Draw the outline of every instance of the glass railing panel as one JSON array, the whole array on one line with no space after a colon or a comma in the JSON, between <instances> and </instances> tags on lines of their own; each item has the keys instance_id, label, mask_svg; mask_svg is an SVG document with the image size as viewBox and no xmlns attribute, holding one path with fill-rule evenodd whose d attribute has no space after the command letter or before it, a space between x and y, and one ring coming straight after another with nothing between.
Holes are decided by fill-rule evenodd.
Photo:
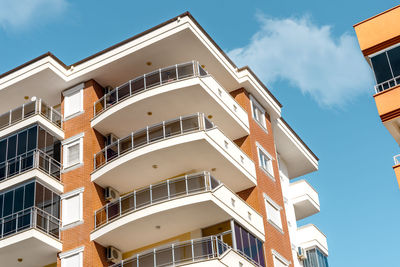
<instances>
[{"instance_id":1,"label":"glass railing panel","mask_svg":"<svg viewBox=\"0 0 400 267\"><path fill-rule=\"evenodd\" d=\"M5 114L0 115L0 129L4 128L5 127L9 126L10 116L10 114L9 113L5 113Z\"/></svg>"},{"instance_id":2,"label":"glass railing panel","mask_svg":"<svg viewBox=\"0 0 400 267\"><path fill-rule=\"evenodd\" d=\"M177 135L181 133L181 126L180 119L174 119L176 120L166 121L165 124L165 136L167 137Z\"/></svg>"},{"instance_id":3,"label":"glass railing panel","mask_svg":"<svg viewBox=\"0 0 400 267\"><path fill-rule=\"evenodd\" d=\"M129 97L138 93L155 87L160 85L195 76L205 76L209 74L200 66L198 62L190 62L167 67L154 71L133 79L109 92L97 101L94 104L94 117L95 117L113 105Z\"/></svg>"},{"instance_id":4,"label":"glass railing panel","mask_svg":"<svg viewBox=\"0 0 400 267\"><path fill-rule=\"evenodd\" d=\"M22 113L23 115L22 107L19 107L11 111L11 124L15 123L22 120Z\"/></svg>"},{"instance_id":5,"label":"glass railing panel","mask_svg":"<svg viewBox=\"0 0 400 267\"><path fill-rule=\"evenodd\" d=\"M167 247L169 248L166 248L158 250L155 252L156 266L168 266L173 265L173 251L171 247Z\"/></svg>"},{"instance_id":6,"label":"glass railing panel","mask_svg":"<svg viewBox=\"0 0 400 267\"><path fill-rule=\"evenodd\" d=\"M148 188L137 191L136 192L136 208L140 208L148 205L151 204L151 198L150 193L151 193L149 188Z\"/></svg>"},{"instance_id":7,"label":"glass railing panel","mask_svg":"<svg viewBox=\"0 0 400 267\"><path fill-rule=\"evenodd\" d=\"M155 71L145 75L146 87L147 88L148 88L160 85L160 73L159 71Z\"/></svg>"},{"instance_id":8,"label":"glass railing panel","mask_svg":"<svg viewBox=\"0 0 400 267\"><path fill-rule=\"evenodd\" d=\"M149 138L149 142L152 142L161 139L163 139L164 135L163 130L163 125L162 123L160 124L148 127Z\"/></svg>"},{"instance_id":9,"label":"glass railing panel","mask_svg":"<svg viewBox=\"0 0 400 267\"><path fill-rule=\"evenodd\" d=\"M185 195L187 191L186 183L186 179L183 177L184 178L175 179L170 181L169 184L169 188L170 196L172 197L176 197L181 195Z\"/></svg>"},{"instance_id":10,"label":"glass railing panel","mask_svg":"<svg viewBox=\"0 0 400 267\"><path fill-rule=\"evenodd\" d=\"M24 118L30 117L31 116L35 114L36 106L37 105L35 101L28 103L24 105L24 115L23 113Z\"/></svg>"},{"instance_id":11,"label":"glass railing panel","mask_svg":"<svg viewBox=\"0 0 400 267\"><path fill-rule=\"evenodd\" d=\"M121 200L121 210L122 214L127 213L135 209L135 196L133 195L129 195L126 197L122 197Z\"/></svg>"},{"instance_id":12,"label":"glass railing panel","mask_svg":"<svg viewBox=\"0 0 400 267\"><path fill-rule=\"evenodd\" d=\"M119 142L119 150L120 154L122 154L126 152L131 150L133 146L132 145L132 136L127 136L129 137L122 138Z\"/></svg>"},{"instance_id":13,"label":"glass railing panel","mask_svg":"<svg viewBox=\"0 0 400 267\"><path fill-rule=\"evenodd\" d=\"M177 70L176 66L172 66L161 70L162 84L170 82L177 80L177 75L176 70Z\"/></svg>"},{"instance_id":14,"label":"glass railing panel","mask_svg":"<svg viewBox=\"0 0 400 267\"><path fill-rule=\"evenodd\" d=\"M167 183L163 183L161 184L157 184L151 187L152 195L152 202L159 202L163 200L168 199L168 185Z\"/></svg>"},{"instance_id":15,"label":"glass railing panel","mask_svg":"<svg viewBox=\"0 0 400 267\"><path fill-rule=\"evenodd\" d=\"M119 216L120 212L120 202L111 202L113 203L109 203L107 210L107 219L110 220L111 220Z\"/></svg>"},{"instance_id":16,"label":"glass railing panel","mask_svg":"<svg viewBox=\"0 0 400 267\"><path fill-rule=\"evenodd\" d=\"M187 189L188 193L192 193L206 190L207 188L206 179L205 181L205 176L201 174L198 175L187 177Z\"/></svg>"},{"instance_id":17,"label":"glass railing panel","mask_svg":"<svg viewBox=\"0 0 400 267\"><path fill-rule=\"evenodd\" d=\"M188 132L192 131L197 130L200 128L199 121L199 116L189 116L191 117L186 117L182 118L182 131L184 132Z\"/></svg>"},{"instance_id":18,"label":"glass railing panel","mask_svg":"<svg viewBox=\"0 0 400 267\"><path fill-rule=\"evenodd\" d=\"M146 144L147 144L147 133L146 129L143 129L138 131L133 134L133 140L134 148L140 147Z\"/></svg>"}]
</instances>

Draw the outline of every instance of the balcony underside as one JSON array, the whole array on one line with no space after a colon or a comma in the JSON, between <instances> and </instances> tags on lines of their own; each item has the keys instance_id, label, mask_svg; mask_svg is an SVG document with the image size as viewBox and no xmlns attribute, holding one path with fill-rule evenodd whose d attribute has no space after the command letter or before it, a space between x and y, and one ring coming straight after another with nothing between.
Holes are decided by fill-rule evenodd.
<instances>
[{"instance_id":1,"label":"balcony underside","mask_svg":"<svg viewBox=\"0 0 400 267\"><path fill-rule=\"evenodd\" d=\"M292 200L294 201L294 205L293 205L295 210L296 220L300 220L304 218L308 217L317 213L321 210L320 209L319 205L308 196L302 196Z\"/></svg>"},{"instance_id":2,"label":"balcony underside","mask_svg":"<svg viewBox=\"0 0 400 267\"><path fill-rule=\"evenodd\" d=\"M217 128L210 130L191 133L153 143L133 151L127 153L115 159L92 173L91 180L103 187L110 186L121 192L127 192L136 188L140 188L156 182L183 174L204 171L208 171L231 189L236 192L255 186L256 182L254 163L246 159L243 165L239 160L240 155L233 155L229 153L223 148L224 144L224 140L219 140L222 134ZM234 149L234 143L228 144ZM238 147L235 151L239 151Z\"/></svg>"},{"instance_id":3,"label":"balcony underside","mask_svg":"<svg viewBox=\"0 0 400 267\"><path fill-rule=\"evenodd\" d=\"M162 240L168 239L181 234L210 226L233 218L239 221L248 228L253 230L254 234L262 240L265 240L262 221L262 217L254 212L253 213L255 224L258 228L257 230L246 217L248 212L243 210L239 214L233 212L230 208L225 206L224 202L218 197L218 193L204 192L197 194L191 195L169 200L143 208L118 218L114 220L94 231L91 235L91 239L104 246L114 246L125 252L156 243ZM215 190L224 190L223 187Z\"/></svg>"},{"instance_id":4,"label":"balcony underside","mask_svg":"<svg viewBox=\"0 0 400 267\"><path fill-rule=\"evenodd\" d=\"M127 136L132 131L172 118L177 117L183 114L190 114L200 112L205 113L206 116L212 116L212 121L228 136L234 140L249 134L247 114L213 78L209 77L200 78L196 77L156 87L147 91L143 91L119 102L110 107L105 111L92 120L91 126L104 135L112 133L119 137ZM152 115L148 115L150 111Z\"/></svg>"},{"instance_id":5,"label":"balcony underside","mask_svg":"<svg viewBox=\"0 0 400 267\"><path fill-rule=\"evenodd\" d=\"M0 241L0 262L1 266L41 267L53 263L57 261L57 253L62 250L62 243L59 241L35 229L31 229L26 231L15 234ZM17 262L20 257L23 262Z\"/></svg>"}]
</instances>

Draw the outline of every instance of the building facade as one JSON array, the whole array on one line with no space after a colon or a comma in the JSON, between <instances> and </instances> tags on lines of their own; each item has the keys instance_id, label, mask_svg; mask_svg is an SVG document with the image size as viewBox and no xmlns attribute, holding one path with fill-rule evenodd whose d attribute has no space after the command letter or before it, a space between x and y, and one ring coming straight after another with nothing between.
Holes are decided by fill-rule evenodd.
<instances>
[{"instance_id":1,"label":"building facade","mask_svg":"<svg viewBox=\"0 0 400 267\"><path fill-rule=\"evenodd\" d=\"M359 23L354 26L362 53L373 71L376 84L374 97L379 115L383 124L399 145L400 143L400 72L400 5ZM400 154L394 157L394 170L400 186Z\"/></svg>"},{"instance_id":2,"label":"building facade","mask_svg":"<svg viewBox=\"0 0 400 267\"><path fill-rule=\"evenodd\" d=\"M248 67L238 69L190 14L185 13L68 67L49 52L0 76L0 96L2 100L0 122L0 210L1 220L0 261L7 266L55 266L68 267L91 266L256 266L281 267L286 266L327 267L328 248L325 235L314 225L297 226L297 221L320 211L318 193L304 180L291 180L318 170L318 158L281 117L282 106Z\"/></svg>"}]
</instances>

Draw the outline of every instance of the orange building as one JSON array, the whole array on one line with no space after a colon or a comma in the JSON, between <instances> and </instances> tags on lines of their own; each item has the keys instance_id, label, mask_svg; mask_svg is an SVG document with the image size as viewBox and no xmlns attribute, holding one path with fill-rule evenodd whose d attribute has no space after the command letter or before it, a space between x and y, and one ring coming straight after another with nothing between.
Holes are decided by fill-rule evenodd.
<instances>
[{"instance_id":1,"label":"orange building","mask_svg":"<svg viewBox=\"0 0 400 267\"><path fill-rule=\"evenodd\" d=\"M189 13L184 13L157 26L69 66L49 52L0 76L0 165L0 266L59 266L64 267L111 266L204 266L283 267L288 266L327 267L328 248L325 235L312 224L297 228L297 221L320 211L318 193L304 180L290 180L318 170L318 158L281 117L282 105L248 67L238 68L217 45Z\"/></svg>"},{"instance_id":2,"label":"orange building","mask_svg":"<svg viewBox=\"0 0 400 267\"><path fill-rule=\"evenodd\" d=\"M376 83L374 97L379 115L383 124L399 145L400 143L400 49L400 5L395 7L366 20L354 25L362 53L373 71ZM397 179L400 186L400 155L394 157L394 164L393 168L396 174Z\"/></svg>"}]
</instances>

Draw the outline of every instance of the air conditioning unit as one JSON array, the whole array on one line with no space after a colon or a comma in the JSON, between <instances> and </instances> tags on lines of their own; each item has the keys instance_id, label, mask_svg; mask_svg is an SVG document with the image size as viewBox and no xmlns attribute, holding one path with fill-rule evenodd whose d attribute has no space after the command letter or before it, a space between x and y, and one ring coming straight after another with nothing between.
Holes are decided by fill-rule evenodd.
<instances>
[{"instance_id":1,"label":"air conditioning unit","mask_svg":"<svg viewBox=\"0 0 400 267\"><path fill-rule=\"evenodd\" d=\"M298 248L298 253L297 251L298 257L300 260L304 260L307 259L307 255L305 250L303 249L305 248L299 247Z\"/></svg>"},{"instance_id":2,"label":"air conditioning unit","mask_svg":"<svg viewBox=\"0 0 400 267\"><path fill-rule=\"evenodd\" d=\"M113 201L119 198L119 192L111 187L106 187L105 190L105 200L109 201Z\"/></svg>"},{"instance_id":3,"label":"air conditioning unit","mask_svg":"<svg viewBox=\"0 0 400 267\"><path fill-rule=\"evenodd\" d=\"M109 145L117 141L118 139L118 137L111 133L107 135L106 135L105 139L106 145Z\"/></svg>"},{"instance_id":4,"label":"air conditioning unit","mask_svg":"<svg viewBox=\"0 0 400 267\"><path fill-rule=\"evenodd\" d=\"M118 263L122 261L122 255L121 251L115 248L116 247L109 246L111 247L107 247L107 260L112 262L114 263Z\"/></svg>"}]
</instances>

